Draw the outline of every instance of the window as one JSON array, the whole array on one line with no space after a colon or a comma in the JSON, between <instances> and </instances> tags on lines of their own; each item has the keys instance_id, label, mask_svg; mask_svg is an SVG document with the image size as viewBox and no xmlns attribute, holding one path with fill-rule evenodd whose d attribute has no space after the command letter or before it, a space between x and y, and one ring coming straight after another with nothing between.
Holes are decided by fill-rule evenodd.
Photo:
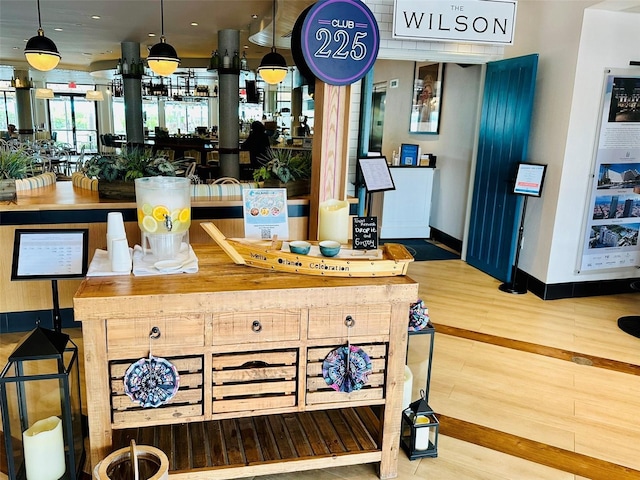
<instances>
[{"instance_id":1,"label":"window","mask_svg":"<svg viewBox=\"0 0 640 480\"><path fill-rule=\"evenodd\" d=\"M6 115L2 115L0 119L0 131L6 131L9 123L10 124L18 125L17 118L17 113L15 93L14 91L4 90L0 90L0 111L4 111ZM11 83L7 81L5 82L0 82L0 89L9 88Z\"/></svg>"}]
</instances>

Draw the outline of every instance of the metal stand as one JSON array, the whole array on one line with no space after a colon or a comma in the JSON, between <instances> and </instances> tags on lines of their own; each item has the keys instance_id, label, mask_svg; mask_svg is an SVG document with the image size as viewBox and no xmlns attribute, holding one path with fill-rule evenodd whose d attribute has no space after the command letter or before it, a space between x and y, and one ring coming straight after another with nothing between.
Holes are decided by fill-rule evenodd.
<instances>
[{"instance_id":1,"label":"metal stand","mask_svg":"<svg viewBox=\"0 0 640 480\"><path fill-rule=\"evenodd\" d=\"M524 225L528 196L524 196L524 201L519 229L516 254L514 264L512 268L511 282L505 282L499 286L499 290L507 293L516 294L525 294L527 291L526 285L517 283L517 274L519 257L522 245L523 239Z\"/></svg>"},{"instance_id":2,"label":"metal stand","mask_svg":"<svg viewBox=\"0 0 640 480\"><path fill-rule=\"evenodd\" d=\"M62 326L61 315L60 311L58 289L57 280L53 278L52 283L53 310L53 326L55 331L59 333L62 331Z\"/></svg>"}]
</instances>

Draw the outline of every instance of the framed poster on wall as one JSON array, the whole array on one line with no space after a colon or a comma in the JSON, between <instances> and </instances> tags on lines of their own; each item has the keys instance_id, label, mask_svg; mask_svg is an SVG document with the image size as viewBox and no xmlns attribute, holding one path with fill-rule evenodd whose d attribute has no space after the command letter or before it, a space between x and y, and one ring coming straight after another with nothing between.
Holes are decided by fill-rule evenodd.
<instances>
[{"instance_id":1,"label":"framed poster on wall","mask_svg":"<svg viewBox=\"0 0 640 480\"><path fill-rule=\"evenodd\" d=\"M410 123L410 133L438 134L442 100L442 90L444 74L444 64L438 63L416 63L414 69L414 86L412 96L412 105Z\"/></svg>"},{"instance_id":2,"label":"framed poster on wall","mask_svg":"<svg viewBox=\"0 0 640 480\"><path fill-rule=\"evenodd\" d=\"M601 106L599 137L596 145L590 203L584 223L584 243L578 267L578 272L635 267L640 266L640 174L640 145L637 140L640 129L640 104L637 99L640 94L640 75L631 70L608 70L605 74L603 96Z\"/></svg>"}]
</instances>

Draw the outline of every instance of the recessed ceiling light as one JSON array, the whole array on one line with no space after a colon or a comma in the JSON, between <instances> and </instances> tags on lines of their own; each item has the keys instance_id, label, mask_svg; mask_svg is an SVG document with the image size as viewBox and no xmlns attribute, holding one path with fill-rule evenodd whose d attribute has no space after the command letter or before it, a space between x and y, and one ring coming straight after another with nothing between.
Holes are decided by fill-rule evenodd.
<instances>
[{"instance_id":1,"label":"recessed ceiling light","mask_svg":"<svg viewBox=\"0 0 640 480\"><path fill-rule=\"evenodd\" d=\"M196 26L200 25L196 22L191 22L190 26L191 25L192 26Z\"/></svg>"},{"instance_id":2,"label":"recessed ceiling light","mask_svg":"<svg viewBox=\"0 0 640 480\"><path fill-rule=\"evenodd\" d=\"M54 31L58 31L59 32L63 31L63 29L58 27L59 28L54 28Z\"/></svg>"},{"instance_id":3,"label":"recessed ceiling light","mask_svg":"<svg viewBox=\"0 0 640 480\"><path fill-rule=\"evenodd\" d=\"M257 19L258 17L258 15L257 14L253 14L250 16L254 19Z\"/></svg>"},{"instance_id":4,"label":"recessed ceiling light","mask_svg":"<svg viewBox=\"0 0 640 480\"><path fill-rule=\"evenodd\" d=\"M97 19L95 20L102 18L98 15L92 15L91 18L93 19Z\"/></svg>"},{"instance_id":5,"label":"recessed ceiling light","mask_svg":"<svg viewBox=\"0 0 640 480\"><path fill-rule=\"evenodd\" d=\"M13 47L14 50L18 50L20 48L18 47Z\"/></svg>"},{"instance_id":6,"label":"recessed ceiling light","mask_svg":"<svg viewBox=\"0 0 640 480\"><path fill-rule=\"evenodd\" d=\"M154 37L157 35L154 33L149 33L148 36L150 37Z\"/></svg>"}]
</instances>

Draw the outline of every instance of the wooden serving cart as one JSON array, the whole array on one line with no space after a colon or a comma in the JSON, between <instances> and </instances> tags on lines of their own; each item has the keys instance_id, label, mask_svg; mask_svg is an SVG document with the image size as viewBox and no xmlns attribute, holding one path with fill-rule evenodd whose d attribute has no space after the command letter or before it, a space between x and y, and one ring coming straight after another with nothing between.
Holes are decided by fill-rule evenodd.
<instances>
[{"instance_id":1,"label":"wooden serving cart","mask_svg":"<svg viewBox=\"0 0 640 480\"><path fill-rule=\"evenodd\" d=\"M129 276L87 277L74 296L75 319L82 321L91 461L94 466L113 451L128 446L132 438L137 444L155 446L168 455L170 478L195 480L236 478L365 463L378 463L380 479L397 477L401 411L409 306L418 299L418 284L406 276L375 278L342 278L275 272L234 264L217 245L193 246L199 261L199 273L141 277ZM142 408L124 393L123 376L130 364L148 356L150 348L154 356L165 358L175 365L180 375L180 389L170 402L154 408ZM350 393L336 392L323 379L322 362L330 351L347 343L361 347L371 358L372 372L366 385Z\"/></svg>"}]
</instances>

